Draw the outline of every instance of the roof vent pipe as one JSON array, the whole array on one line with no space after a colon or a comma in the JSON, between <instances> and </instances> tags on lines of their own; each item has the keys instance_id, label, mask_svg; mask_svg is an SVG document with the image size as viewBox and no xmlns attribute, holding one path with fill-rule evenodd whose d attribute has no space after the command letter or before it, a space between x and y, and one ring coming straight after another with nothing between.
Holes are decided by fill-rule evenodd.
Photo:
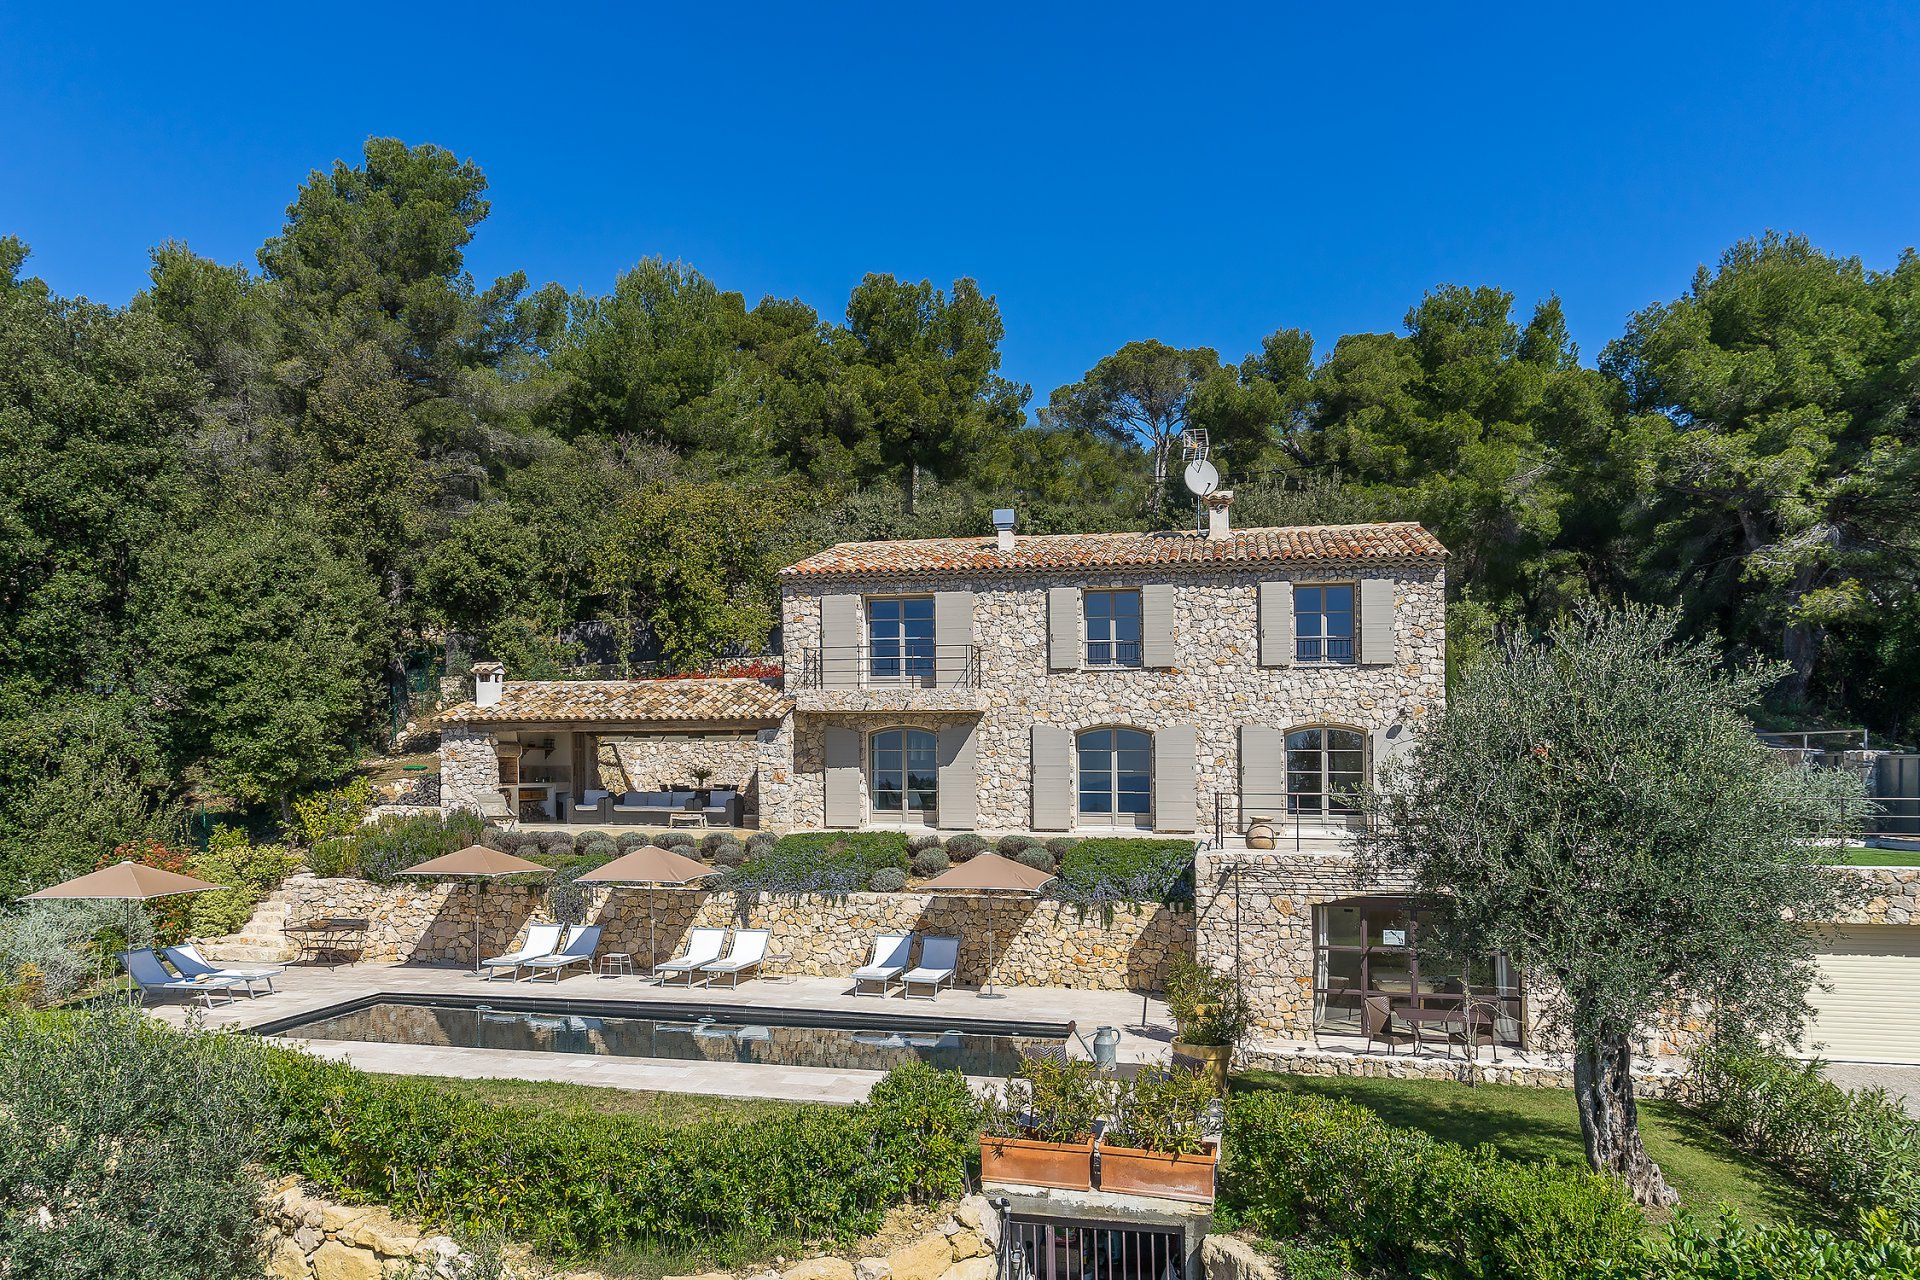
<instances>
[{"instance_id":1,"label":"roof vent pipe","mask_svg":"<svg viewBox=\"0 0 1920 1280\"><path fill-rule=\"evenodd\" d=\"M1202 499L1207 515L1207 537L1211 540L1220 540L1229 537L1231 531L1230 527L1229 510L1233 496L1232 490L1220 490L1207 495Z\"/></svg>"},{"instance_id":2,"label":"roof vent pipe","mask_svg":"<svg viewBox=\"0 0 1920 1280\"><path fill-rule=\"evenodd\" d=\"M505 665L496 661L483 661L475 664L472 668L475 684L474 702L477 708L488 708L496 706L500 703L504 687Z\"/></svg>"},{"instance_id":3,"label":"roof vent pipe","mask_svg":"<svg viewBox=\"0 0 1920 1280\"><path fill-rule=\"evenodd\" d=\"M992 516L993 523L996 533L997 550L1002 554L1011 552L1014 546L1016 517L1013 508L994 509Z\"/></svg>"}]
</instances>

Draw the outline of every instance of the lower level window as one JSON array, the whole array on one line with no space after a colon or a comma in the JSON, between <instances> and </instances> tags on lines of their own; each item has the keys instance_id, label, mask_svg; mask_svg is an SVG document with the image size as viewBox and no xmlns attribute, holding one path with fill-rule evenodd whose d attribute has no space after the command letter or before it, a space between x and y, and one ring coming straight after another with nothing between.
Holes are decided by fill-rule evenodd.
<instances>
[{"instance_id":1,"label":"lower level window","mask_svg":"<svg viewBox=\"0 0 1920 1280\"><path fill-rule=\"evenodd\" d=\"M1354 730L1326 727L1313 727L1291 731L1287 736L1287 781L1289 813L1299 814L1349 814L1357 811L1365 780L1365 742L1362 734Z\"/></svg>"},{"instance_id":2,"label":"lower level window","mask_svg":"<svg viewBox=\"0 0 1920 1280\"><path fill-rule=\"evenodd\" d=\"M1151 813L1151 736L1143 732L1126 729L1099 729L1081 733L1077 741L1079 774L1078 811L1084 818L1144 818Z\"/></svg>"},{"instance_id":3,"label":"lower level window","mask_svg":"<svg viewBox=\"0 0 1920 1280\"><path fill-rule=\"evenodd\" d=\"M875 733L870 740L870 792L874 811L886 813L934 812L937 807L937 768L935 736L931 731L913 729L894 729Z\"/></svg>"}]
</instances>

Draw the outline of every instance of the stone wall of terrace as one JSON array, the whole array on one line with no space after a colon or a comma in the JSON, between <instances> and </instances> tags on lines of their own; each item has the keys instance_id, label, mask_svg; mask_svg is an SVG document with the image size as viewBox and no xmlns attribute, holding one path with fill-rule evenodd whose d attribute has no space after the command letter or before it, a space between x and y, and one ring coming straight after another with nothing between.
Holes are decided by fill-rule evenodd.
<instances>
[{"instance_id":1,"label":"stone wall of terrace","mask_svg":"<svg viewBox=\"0 0 1920 1280\"><path fill-rule=\"evenodd\" d=\"M1853 909L1841 914L1834 923L1841 925L1920 925L1920 867L1859 867L1852 869L1865 884L1868 896Z\"/></svg>"},{"instance_id":2,"label":"stone wall of terrace","mask_svg":"<svg viewBox=\"0 0 1920 1280\"><path fill-rule=\"evenodd\" d=\"M498 796L499 762L493 738L484 727L449 723L442 728L440 750L440 785L439 802L443 810L450 811L461 809L480 810L482 796L490 792Z\"/></svg>"},{"instance_id":3,"label":"stone wall of terrace","mask_svg":"<svg viewBox=\"0 0 1920 1280\"><path fill-rule=\"evenodd\" d=\"M753 730L712 732L658 733L625 732L599 736L597 766L600 787L614 793L658 791L697 785L696 768L710 771L705 786L734 788L744 792L752 789L758 767L757 735Z\"/></svg>"},{"instance_id":4,"label":"stone wall of terrace","mask_svg":"<svg viewBox=\"0 0 1920 1280\"><path fill-rule=\"evenodd\" d=\"M650 909L655 953L661 960L681 951L693 926L771 929L766 974L842 975L869 961L874 938L881 933L910 931L960 937L958 982L973 986L987 977L1004 984L1089 989L1161 990L1172 961L1194 953L1194 912L1158 905L1115 907L1111 919L1064 904L1000 895L936 895L907 892L741 898L696 890L616 887L594 893L585 918L604 927L599 953L628 952L639 966L647 963ZM475 907L478 903L481 952L488 956L511 952L531 919L552 919L543 886L443 884L375 884L355 879L320 879L302 874L286 882L289 925L326 916L369 919L363 959L468 964L473 959Z\"/></svg>"}]
</instances>

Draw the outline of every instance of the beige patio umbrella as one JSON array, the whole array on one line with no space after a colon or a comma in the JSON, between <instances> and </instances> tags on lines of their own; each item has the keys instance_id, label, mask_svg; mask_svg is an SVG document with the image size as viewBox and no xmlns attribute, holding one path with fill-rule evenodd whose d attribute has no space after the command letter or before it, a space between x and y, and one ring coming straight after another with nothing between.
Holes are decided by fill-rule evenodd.
<instances>
[{"instance_id":1,"label":"beige patio umbrella","mask_svg":"<svg viewBox=\"0 0 1920 1280\"><path fill-rule=\"evenodd\" d=\"M215 890L224 886L128 860L28 894L23 900L34 901L77 900L121 900L144 901L155 898ZM103 983L107 975L104 968L97 976Z\"/></svg>"},{"instance_id":2,"label":"beige patio umbrella","mask_svg":"<svg viewBox=\"0 0 1920 1280\"><path fill-rule=\"evenodd\" d=\"M1036 897L1047 884L1057 878L1054 872L1040 870L995 853L982 853L925 882L920 888L924 891L939 893L1013 894ZM980 996L991 995L995 934L990 928L987 932L987 968Z\"/></svg>"},{"instance_id":3,"label":"beige patio umbrella","mask_svg":"<svg viewBox=\"0 0 1920 1280\"><path fill-rule=\"evenodd\" d=\"M551 872L550 868L510 854L480 845L472 845L406 869L396 874L408 876L443 877L471 880L474 887L474 972L479 973L481 959L479 911L481 890L485 881L507 875Z\"/></svg>"},{"instance_id":4,"label":"beige patio umbrella","mask_svg":"<svg viewBox=\"0 0 1920 1280\"><path fill-rule=\"evenodd\" d=\"M575 884L626 885L645 886L648 890L649 920L648 973L658 961L655 943L655 902L652 890L658 887L679 887L718 873L715 869L671 850L653 846L645 846L631 851L600 867L576 877Z\"/></svg>"}]
</instances>

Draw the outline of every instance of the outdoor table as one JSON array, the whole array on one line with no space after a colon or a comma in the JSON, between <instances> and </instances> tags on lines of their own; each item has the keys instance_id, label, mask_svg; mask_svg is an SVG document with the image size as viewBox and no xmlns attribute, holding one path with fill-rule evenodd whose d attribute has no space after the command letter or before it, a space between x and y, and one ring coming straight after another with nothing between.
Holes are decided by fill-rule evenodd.
<instances>
[{"instance_id":1,"label":"outdoor table","mask_svg":"<svg viewBox=\"0 0 1920 1280\"><path fill-rule=\"evenodd\" d=\"M1413 1027L1417 1049L1423 1048L1421 1036L1425 1025L1461 1024L1464 1030L1465 1048L1470 1060L1477 1055L1476 1030L1484 1025L1492 1041L1494 1013L1490 1007L1479 1002L1474 1002L1463 1008L1457 1005L1449 1007L1429 1007L1410 1004L1393 1009L1393 1014Z\"/></svg>"},{"instance_id":2,"label":"outdoor table","mask_svg":"<svg viewBox=\"0 0 1920 1280\"><path fill-rule=\"evenodd\" d=\"M364 948L365 935L371 922L363 918L323 917L285 926L285 931L300 946L302 959L318 961L330 955L337 959L350 955L357 957Z\"/></svg>"},{"instance_id":3,"label":"outdoor table","mask_svg":"<svg viewBox=\"0 0 1920 1280\"><path fill-rule=\"evenodd\" d=\"M599 976L606 978L620 976L632 976L635 972L631 954L623 952L613 952L602 956L600 963Z\"/></svg>"}]
</instances>

